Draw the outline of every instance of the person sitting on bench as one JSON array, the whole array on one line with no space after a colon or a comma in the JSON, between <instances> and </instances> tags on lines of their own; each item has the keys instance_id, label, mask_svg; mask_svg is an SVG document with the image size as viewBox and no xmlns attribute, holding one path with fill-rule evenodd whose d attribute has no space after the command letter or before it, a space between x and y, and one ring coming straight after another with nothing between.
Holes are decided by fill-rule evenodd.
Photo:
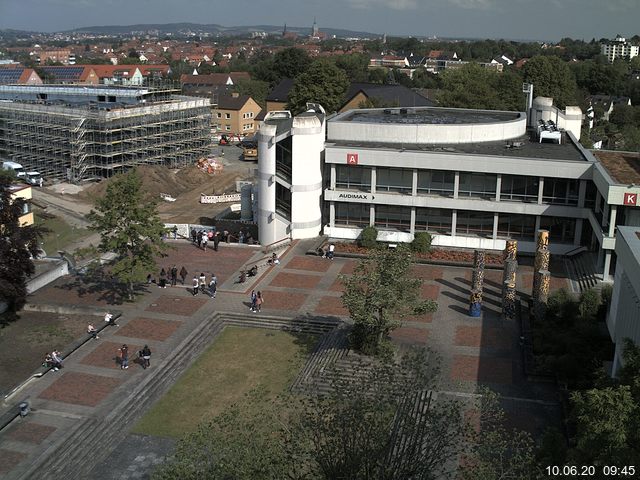
<instances>
[{"instance_id":1,"label":"person sitting on bench","mask_svg":"<svg viewBox=\"0 0 640 480\"><path fill-rule=\"evenodd\" d=\"M248 276L252 277L256 276L258 272L258 268L257 265L255 265L251 267L251 268L248 272Z\"/></svg>"}]
</instances>

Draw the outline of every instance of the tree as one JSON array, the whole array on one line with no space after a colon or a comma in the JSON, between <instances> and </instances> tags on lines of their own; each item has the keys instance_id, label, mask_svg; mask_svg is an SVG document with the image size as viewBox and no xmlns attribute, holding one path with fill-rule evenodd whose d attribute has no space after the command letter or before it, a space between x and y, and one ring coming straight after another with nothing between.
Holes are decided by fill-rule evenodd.
<instances>
[{"instance_id":1,"label":"tree","mask_svg":"<svg viewBox=\"0 0 640 480\"><path fill-rule=\"evenodd\" d=\"M279 77L279 79L284 78L294 78L307 70L311 63L311 60L306 52L300 48L293 47L287 48L276 53L273 60L273 68Z\"/></svg>"},{"instance_id":2,"label":"tree","mask_svg":"<svg viewBox=\"0 0 640 480\"><path fill-rule=\"evenodd\" d=\"M431 300L420 300L420 289L423 280L411 277L412 254L406 246L402 245L395 249L380 249L373 251L370 257L360 262L356 267L353 275L349 277L341 277L345 287L342 297L342 301L354 322L351 340L353 347L366 353L377 354L384 354L387 346L383 344L384 337L400 325L400 319L408 315L420 315L437 310L437 303Z\"/></svg>"},{"instance_id":3,"label":"tree","mask_svg":"<svg viewBox=\"0 0 640 480\"><path fill-rule=\"evenodd\" d=\"M7 323L16 318L16 314L25 305L27 293L26 286L27 278L35 272L33 258L37 258L40 252L39 241L45 231L43 228L34 225L26 226L21 225L19 219L24 214L25 200L12 195L11 186L15 178L10 171L0 169L0 323Z\"/></svg>"},{"instance_id":4,"label":"tree","mask_svg":"<svg viewBox=\"0 0 640 480\"><path fill-rule=\"evenodd\" d=\"M575 104L576 86L575 78L568 66L568 64L558 57L552 56L539 56L532 57L524 66L523 69L524 81L534 85L534 92L537 96L552 97L556 105L560 108L564 108L565 106Z\"/></svg>"},{"instance_id":5,"label":"tree","mask_svg":"<svg viewBox=\"0 0 640 480\"><path fill-rule=\"evenodd\" d=\"M380 362L369 363L363 360L356 362L350 375L346 376L335 371L329 395L308 397L303 400L300 417L292 426L293 438L303 453L296 463L309 463L312 471L318 471L325 479L380 480L411 479L420 480L448 478L460 452L464 450L469 431L460 403L440 397L430 397L430 389L436 387L439 371L439 361L430 350L414 350L405 354L399 364Z\"/></svg>"},{"instance_id":6,"label":"tree","mask_svg":"<svg viewBox=\"0 0 640 480\"><path fill-rule=\"evenodd\" d=\"M351 82L366 82L368 78L368 73L369 57L363 54L359 54L340 55L335 57L335 62L337 67L343 70Z\"/></svg>"},{"instance_id":7,"label":"tree","mask_svg":"<svg viewBox=\"0 0 640 480\"><path fill-rule=\"evenodd\" d=\"M112 274L127 287L128 298L132 300L136 284L145 281L148 273L157 270L156 257L166 250L162 237L166 230L158 216L156 203L144 195L140 175L133 169L127 173L116 176L109 184L104 196L96 200L96 208L87 216L92 223L90 228L100 233L101 237L99 249L103 253L112 252L116 254L115 262L112 267Z\"/></svg>"},{"instance_id":8,"label":"tree","mask_svg":"<svg viewBox=\"0 0 640 480\"><path fill-rule=\"evenodd\" d=\"M266 82L258 80L243 79L239 79L234 87L235 91L243 95L249 95L264 109L266 105L266 98L269 93L269 84Z\"/></svg>"},{"instance_id":9,"label":"tree","mask_svg":"<svg viewBox=\"0 0 640 480\"><path fill-rule=\"evenodd\" d=\"M522 480L543 478L542 473L536 463L533 440L528 433L514 429L505 428L505 415L499 404L499 397L494 393L486 389L481 391L481 395L477 403L478 421L478 427L472 440L472 447L466 463L461 468L461 479L466 480L500 480L505 479Z\"/></svg>"},{"instance_id":10,"label":"tree","mask_svg":"<svg viewBox=\"0 0 640 480\"><path fill-rule=\"evenodd\" d=\"M320 103L328 113L335 112L342 106L349 82L345 73L331 62L323 59L315 61L305 72L296 77L288 99L288 109L297 114L304 111L307 102Z\"/></svg>"}]
</instances>

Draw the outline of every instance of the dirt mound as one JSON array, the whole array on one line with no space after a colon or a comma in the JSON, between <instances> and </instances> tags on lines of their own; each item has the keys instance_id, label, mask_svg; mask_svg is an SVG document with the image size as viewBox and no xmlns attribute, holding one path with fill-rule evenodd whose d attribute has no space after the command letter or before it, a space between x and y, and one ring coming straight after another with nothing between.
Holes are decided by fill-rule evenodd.
<instances>
[{"instance_id":1,"label":"dirt mound","mask_svg":"<svg viewBox=\"0 0 640 480\"><path fill-rule=\"evenodd\" d=\"M203 172L194 165L178 170L169 169L165 166L144 166L138 167L138 171L142 179L143 186L143 190L149 193L153 198L158 198L160 193L165 193L174 197L200 186L210 189L210 184L225 183L220 188L229 188L229 179L224 177L229 177L219 174L214 176ZM105 194L106 190L112 179L106 179L98 183L87 188L78 197L88 200L92 200ZM220 183L217 181L219 176Z\"/></svg>"}]
</instances>

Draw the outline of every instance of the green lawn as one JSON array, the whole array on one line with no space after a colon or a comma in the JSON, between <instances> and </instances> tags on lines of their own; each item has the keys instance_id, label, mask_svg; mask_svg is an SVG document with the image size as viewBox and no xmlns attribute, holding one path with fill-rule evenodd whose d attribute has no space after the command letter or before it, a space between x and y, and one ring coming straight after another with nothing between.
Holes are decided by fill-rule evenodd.
<instances>
[{"instance_id":1,"label":"green lawn","mask_svg":"<svg viewBox=\"0 0 640 480\"><path fill-rule=\"evenodd\" d=\"M49 255L55 255L58 250L63 250L70 244L91 234L89 230L82 228L73 227L66 222L61 218L40 210L34 210L35 218L35 223L51 230L43 236L42 243L44 251Z\"/></svg>"},{"instance_id":2,"label":"green lawn","mask_svg":"<svg viewBox=\"0 0 640 480\"><path fill-rule=\"evenodd\" d=\"M219 414L226 408L242 399L246 393L257 387L263 387L274 396L285 391L304 363L318 338L308 335L293 335L285 332L237 327L227 327L210 346L182 376L163 398L159 400L132 430L136 433L177 438L194 430L198 424Z\"/></svg>"}]
</instances>

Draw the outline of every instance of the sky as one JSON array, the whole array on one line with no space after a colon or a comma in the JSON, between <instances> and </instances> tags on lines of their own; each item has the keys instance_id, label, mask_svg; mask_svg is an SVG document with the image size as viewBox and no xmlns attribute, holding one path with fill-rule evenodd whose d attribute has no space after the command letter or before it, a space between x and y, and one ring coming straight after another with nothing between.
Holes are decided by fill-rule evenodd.
<instances>
[{"instance_id":1,"label":"sky","mask_svg":"<svg viewBox=\"0 0 640 480\"><path fill-rule=\"evenodd\" d=\"M179 22L212 23L228 26L255 25L269 25L310 26L316 16L319 28L328 27L400 36L424 36L556 41L564 37L586 40L615 37L616 33L628 37L640 33L640 0L314 0L236 0L232 2L219 0L0 0L0 29L7 28L51 32L96 25L126 25L142 23L170 23Z\"/></svg>"}]
</instances>

